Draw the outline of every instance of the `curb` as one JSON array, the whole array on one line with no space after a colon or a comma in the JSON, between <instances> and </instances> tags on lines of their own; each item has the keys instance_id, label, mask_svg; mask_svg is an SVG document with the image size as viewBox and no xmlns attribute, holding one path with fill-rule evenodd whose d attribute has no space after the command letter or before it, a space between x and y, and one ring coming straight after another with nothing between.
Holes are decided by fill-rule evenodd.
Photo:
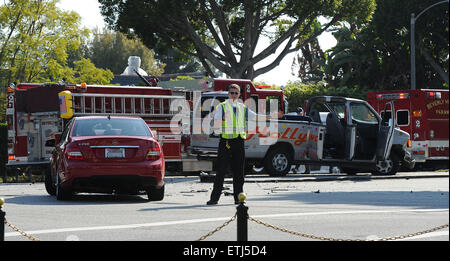
<instances>
[{"instance_id":1,"label":"curb","mask_svg":"<svg viewBox=\"0 0 450 261\"><path fill-rule=\"evenodd\" d=\"M299 182L314 182L335 181L358 180L362 180L367 181L371 180L394 179L412 179L435 178L448 178L449 174L444 172L441 174L436 173L428 174L399 174L391 176L377 176L368 174L366 175L355 175L351 176L343 175L317 174L310 174L306 177L256 177L246 176L245 183L276 183ZM204 180L203 182L213 182L215 177L211 175L209 178ZM228 184L232 183L232 178L225 178L224 183Z\"/></svg>"}]
</instances>

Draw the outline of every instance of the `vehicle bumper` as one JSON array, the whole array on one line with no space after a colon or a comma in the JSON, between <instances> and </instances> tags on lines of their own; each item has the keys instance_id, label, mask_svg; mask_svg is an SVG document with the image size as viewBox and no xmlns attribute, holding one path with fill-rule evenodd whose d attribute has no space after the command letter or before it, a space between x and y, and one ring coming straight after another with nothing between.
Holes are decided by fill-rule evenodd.
<instances>
[{"instance_id":1,"label":"vehicle bumper","mask_svg":"<svg viewBox=\"0 0 450 261\"><path fill-rule=\"evenodd\" d=\"M34 162L24 161L9 161L5 166L8 168L12 169L14 168L18 169L31 167L32 168L48 168L50 165L50 161L38 161Z\"/></svg>"},{"instance_id":2,"label":"vehicle bumper","mask_svg":"<svg viewBox=\"0 0 450 261\"><path fill-rule=\"evenodd\" d=\"M65 169L64 176L61 180L62 187L71 187L72 191L87 192L103 192L108 193L113 190L118 191L123 191L127 193L134 193L140 190L146 190L153 187L160 188L164 185L165 166L161 159L156 161L149 161L129 163L94 163L68 162Z\"/></svg>"},{"instance_id":3,"label":"vehicle bumper","mask_svg":"<svg viewBox=\"0 0 450 261\"><path fill-rule=\"evenodd\" d=\"M409 151L403 150L404 151L404 155L402 155L402 165L410 169L413 169L415 166L416 161L411 155Z\"/></svg>"}]
</instances>

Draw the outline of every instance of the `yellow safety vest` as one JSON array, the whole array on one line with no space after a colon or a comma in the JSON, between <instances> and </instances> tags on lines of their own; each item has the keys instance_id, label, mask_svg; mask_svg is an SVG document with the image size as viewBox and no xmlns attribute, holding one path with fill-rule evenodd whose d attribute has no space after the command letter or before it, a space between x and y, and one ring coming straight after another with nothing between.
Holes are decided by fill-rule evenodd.
<instances>
[{"instance_id":1,"label":"yellow safety vest","mask_svg":"<svg viewBox=\"0 0 450 261\"><path fill-rule=\"evenodd\" d=\"M245 140L246 138L246 125L245 116L246 106L239 102L236 106L236 115L233 111L233 108L230 102L228 100L218 105L218 106L222 106L223 117L222 126L222 132L221 136L225 139L233 139L239 136ZM237 118L236 116L237 113Z\"/></svg>"}]
</instances>

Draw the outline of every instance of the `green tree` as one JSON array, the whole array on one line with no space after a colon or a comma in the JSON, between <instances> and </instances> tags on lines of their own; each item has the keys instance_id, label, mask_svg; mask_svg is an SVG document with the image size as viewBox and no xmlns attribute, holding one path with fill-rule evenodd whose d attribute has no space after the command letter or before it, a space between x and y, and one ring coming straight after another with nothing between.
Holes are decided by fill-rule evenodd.
<instances>
[{"instance_id":1,"label":"green tree","mask_svg":"<svg viewBox=\"0 0 450 261\"><path fill-rule=\"evenodd\" d=\"M296 107L304 107L306 101L310 98L316 96L321 96L325 95L330 96L339 96L355 98L364 100L367 98L367 94L369 90L364 88L359 88L337 87L327 85L325 81L302 83L304 82L296 81L294 82L288 82L285 88L285 93L289 108L287 109L292 112L296 111Z\"/></svg>"},{"instance_id":2,"label":"green tree","mask_svg":"<svg viewBox=\"0 0 450 261\"><path fill-rule=\"evenodd\" d=\"M199 71L203 70L201 63L194 57L188 55L176 49L169 49L159 48L157 45L154 50L155 50L155 57L166 65L164 68L164 73L168 74L183 73L199 72Z\"/></svg>"},{"instance_id":3,"label":"green tree","mask_svg":"<svg viewBox=\"0 0 450 261\"><path fill-rule=\"evenodd\" d=\"M307 44L303 46L300 50L301 51L294 60L293 65L297 65L299 67L298 72L298 76L302 82L315 82L319 81L323 79L322 66L325 59L325 53L321 48L319 44L318 39L314 39L314 40Z\"/></svg>"},{"instance_id":4,"label":"green tree","mask_svg":"<svg viewBox=\"0 0 450 261\"><path fill-rule=\"evenodd\" d=\"M431 0L377 0L377 8L370 23L362 24L356 21L344 24L333 34L338 42L336 46L325 53L325 61L321 62L322 70L316 74L334 86L366 87L372 89L410 89L410 16L412 12L417 14L437 1ZM416 24L416 70L417 88L448 88L449 48L448 5L439 5L429 10L420 17Z\"/></svg>"},{"instance_id":5,"label":"green tree","mask_svg":"<svg viewBox=\"0 0 450 261\"><path fill-rule=\"evenodd\" d=\"M244 0L209 0L193 1L167 0L163 1L151 0L99 0L102 13L110 27L130 35L139 37L145 45L151 48L159 44L168 49L175 48L198 59L210 76L214 76L213 67L233 78L243 78L252 79L275 68L287 54L298 51L301 47L314 39L329 27L341 21L356 17L360 20L368 20L375 8L375 0ZM271 40L270 44L263 50L257 53L255 48L263 35ZM317 21L319 16L329 17L329 22L321 24ZM254 68L267 59L273 59L270 63L259 68ZM279 54L272 56L279 49Z\"/></svg>"},{"instance_id":6,"label":"green tree","mask_svg":"<svg viewBox=\"0 0 450 261\"><path fill-rule=\"evenodd\" d=\"M13 0L4 2L0 7L0 84L5 87L10 81L21 82L34 82L57 81L64 78L73 80L78 77L74 75L76 71L68 65L69 54L76 51L82 43L86 41L89 35L89 30L81 27L81 18L77 13L63 11L56 7L57 0ZM102 83L107 83L111 80L105 79Z\"/></svg>"},{"instance_id":7,"label":"green tree","mask_svg":"<svg viewBox=\"0 0 450 261\"><path fill-rule=\"evenodd\" d=\"M73 80L74 83L78 83L85 82L91 84L102 84L109 83L114 76L112 72L109 69L105 70L98 68L87 58L84 58L79 61L74 62L74 69L76 77Z\"/></svg>"},{"instance_id":8,"label":"green tree","mask_svg":"<svg viewBox=\"0 0 450 261\"><path fill-rule=\"evenodd\" d=\"M141 57L141 68L146 71L149 75L158 76L164 73L165 64L154 58L154 52L141 43L143 42L136 39L129 39L123 34L118 32L114 32L104 29L103 30L95 29L93 33L94 35L92 42L88 46L88 53L85 55L90 58L97 67L110 69L115 74L121 74L127 66L129 56L137 56Z\"/></svg>"}]
</instances>

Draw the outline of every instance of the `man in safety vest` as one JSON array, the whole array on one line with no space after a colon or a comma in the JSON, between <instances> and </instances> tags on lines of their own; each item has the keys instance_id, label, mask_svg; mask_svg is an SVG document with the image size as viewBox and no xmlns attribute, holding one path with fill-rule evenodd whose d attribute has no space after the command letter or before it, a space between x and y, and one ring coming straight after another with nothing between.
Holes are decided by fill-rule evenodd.
<instances>
[{"instance_id":1,"label":"man in safety vest","mask_svg":"<svg viewBox=\"0 0 450 261\"><path fill-rule=\"evenodd\" d=\"M233 174L233 192L235 204L239 204L238 195L243 191L245 154L244 143L246 136L247 122L249 118L254 119L257 115L260 120L264 120L273 116L270 115L258 115L254 112L246 107L243 103L239 101L240 87L236 84L231 84L228 88L228 99L217 106L214 118L214 128L220 130L220 137L214 184L210 199L206 204L213 205L217 204L222 193L224 178L228 166L230 166ZM282 117L282 112L275 112L274 117Z\"/></svg>"}]
</instances>

